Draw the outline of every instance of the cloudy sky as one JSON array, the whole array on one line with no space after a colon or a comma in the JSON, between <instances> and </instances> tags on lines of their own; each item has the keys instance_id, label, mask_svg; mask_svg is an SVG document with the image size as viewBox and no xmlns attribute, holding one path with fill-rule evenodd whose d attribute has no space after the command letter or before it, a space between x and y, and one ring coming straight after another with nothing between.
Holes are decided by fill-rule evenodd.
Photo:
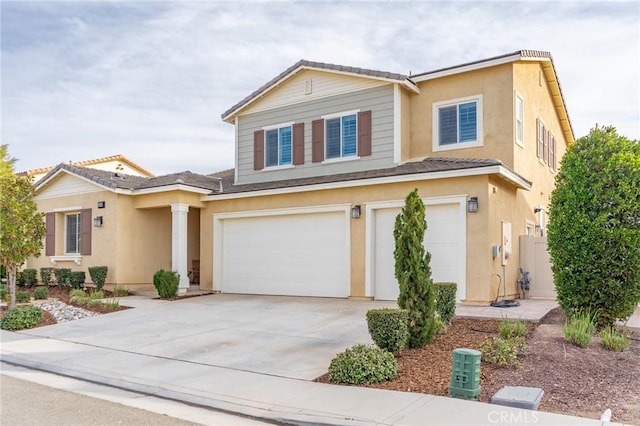
<instances>
[{"instance_id":1,"label":"cloudy sky","mask_svg":"<svg viewBox=\"0 0 640 426\"><path fill-rule=\"evenodd\" d=\"M233 126L220 121L222 112L300 59L405 73L418 73L524 49L546 50L552 53L576 136L584 136L596 123L615 125L621 134L640 140L640 7L637 1L526 2L344 1L226 1L118 1L42 2L1 0L1 142L9 144L9 154L19 159L16 168L22 170L113 155L122 154L157 174L189 170L203 174L233 167Z\"/></svg>"}]
</instances>

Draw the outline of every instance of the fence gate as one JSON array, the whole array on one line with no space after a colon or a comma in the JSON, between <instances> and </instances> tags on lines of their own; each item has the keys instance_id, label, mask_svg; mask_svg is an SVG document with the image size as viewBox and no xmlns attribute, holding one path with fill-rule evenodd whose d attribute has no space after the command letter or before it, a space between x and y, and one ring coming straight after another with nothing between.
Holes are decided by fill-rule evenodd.
<instances>
[{"instance_id":1,"label":"fence gate","mask_svg":"<svg viewBox=\"0 0 640 426\"><path fill-rule=\"evenodd\" d=\"M547 242L546 237L538 237L522 235L519 238L520 260L520 266L522 270L530 272L530 289L527 293L527 297L543 299L556 299L556 294L551 267L550 257L547 248Z\"/></svg>"}]
</instances>

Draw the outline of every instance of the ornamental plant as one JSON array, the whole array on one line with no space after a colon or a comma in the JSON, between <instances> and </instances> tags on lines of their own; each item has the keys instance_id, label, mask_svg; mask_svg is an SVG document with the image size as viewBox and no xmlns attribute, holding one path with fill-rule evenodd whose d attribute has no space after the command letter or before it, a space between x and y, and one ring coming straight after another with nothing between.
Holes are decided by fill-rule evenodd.
<instances>
[{"instance_id":1,"label":"ornamental plant","mask_svg":"<svg viewBox=\"0 0 640 426\"><path fill-rule=\"evenodd\" d=\"M95 266L93 267L89 267L88 269L91 279L96 286L97 291L101 291L105 283L108 270L108 266Z\"/></svg>"},{"instance_id":2,"label":"ornamental plant","mask_svg":"<svg viewBox=\"0 0 640 426\"><path fill-rule=\"evenodd\" d=\"M614 127L595 127L588 135L577 140L568 150L561 162L561 168L556 178L556 187L551 196L548 230L548 245L558 302L568 315L587 309L597 313L596 321L600 326L613 324L617 320L624 321L632 315L640 300L640 142L619 135Z\"/></svg>"},{"instance_id":3,"label":"ornamental plant","mask_svg":"<svg viewBox=\"0 0 640 426\"><path fill-rule=\"evenodd\" d=\"M333 383L346 383L353 384L376 383L395 378L397 374L397 362L392 353L377 347L358 344L337 355L331 361L328 371L329 380Z\"/></svg>"},{"instance_id":4,"label":"ornamental plant","mask_svg":"<svg viewBox=\"0 0 640 426\"><path fill-rule=\"evenodd\" d=\"M435 310L434 287L431 277L430 254L425 249L423 244L425 232L427 228L424 204L418 194L418 190L414 189L407 197L402 211L396 218L394 230L395 248L394 252L395 266L395 276L399 284L398 306L408 311L408 326L409 334L408 347L413 348L422 347L432 341L435 331Z\"/></svg>"},{"instance_id":5,"label":"ornamental plant","mask_svg":"<svg viewBox=\"0 0 640 426\"><path fill-rule=\"evenodd\" d=\"M42 313L41 309L33 306L20 306L22 307L11 308L0 320L0 328L8 330L18 330L31 328L38 324L42 318Z\"/></svg>"},{"instance_id":6,"label":"ornamental plant","mask_svg":"<svg viewBox=\"0 0 640 426\"><path fill-rule=\"evenodd\" d=\"M389 352L396 353L405 348L408 338L408 311L400 309L384 308L379 309L372 309L367 312L366 317L370 336L379 348L388 350Z\"/></svg>"},{"instance_id":7,"label":"ornamental plant","mask_svg":"<svg viewBox=\"0 0 640 426\"><path fill-rule=\"evenodd\" d=\"M177 294L179 282L179 274L174 271L168 271L161 269L154 274L153 281L154 285L158 292L160 298L165 299L171 298L176 296Z\"/></svg>"},{"instance_id":8,"label":"ornamental plant","mask_svg":"<svg viewBox=\"0 0 640 426\"><path fill-rule=\"evenodd\" d=\"M455 315L456 305L456 300L457 284L453 282L438 282L434 284L436 306L435 304L436 312L441 320L446 324L450 324Z\"/></svg>"}]
</instances>

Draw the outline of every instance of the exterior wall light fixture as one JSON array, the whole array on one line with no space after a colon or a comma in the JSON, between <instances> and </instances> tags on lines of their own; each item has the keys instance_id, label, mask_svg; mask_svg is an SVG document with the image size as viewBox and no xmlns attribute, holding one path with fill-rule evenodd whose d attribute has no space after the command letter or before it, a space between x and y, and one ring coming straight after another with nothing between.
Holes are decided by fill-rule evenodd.
<instances>
[{"instance_id":1,"label":"exterior wall light fixture","mask_svg":"<svg viewBox=\"0 0 640 426\"><path fill-rule=\"evenodd\" d=\"M106 204L106 202L104 201L98 201L97 203L97 207L100 208L105 208Z\"/></svg>"},{"instance_id":2,"label":"exterior wall light fixture","mask_svg":"<svg viewBox=\"0 0 640 426\"><path fill-rule=\"evenodd\" d=\"M476 213L478 210L478 197L470 197L468 201L467 202L467 211L470 213Z\"/></svg>"},{"instance_id":3,"label":"exterior wall light fixture","mask_svg":"<svg viewBox=\"0 0 640 426\"><path fill-rule=\"evenodd\" d=\"M93 219L93 223L94 227L101 227L103 223L103 216L98 216Z\"/></svg>"},{"instance_id":4,"label":"exterior wall light fixture","mask_svg":"<svg viewBox=\"0 0 640 426\"><path fill-rule=\"evenodd\" d=\"M361 215L361 207L360 205L356 205L352 207L351 212L351 217L354 219L359 219Z\"/></svg>"}]
</instances>

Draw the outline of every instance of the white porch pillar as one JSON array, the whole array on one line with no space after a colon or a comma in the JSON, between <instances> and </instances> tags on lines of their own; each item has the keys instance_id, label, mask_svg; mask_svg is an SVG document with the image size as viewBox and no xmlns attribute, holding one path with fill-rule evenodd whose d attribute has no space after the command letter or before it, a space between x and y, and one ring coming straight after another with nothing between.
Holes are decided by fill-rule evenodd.
<instances>
[{"instance_id":1,"label":"white porch pillar","mask_svg":"<svg viewBox=\"0 0 640 426\"><path fill-rule=\"evenodd\" d=\"M172 217L172 270L177 271L180 276L178 294L182 295L186 293L189 286L187 259L187 223L189 207L187 204L176 203L171 205Z\"/></svg>"}]
</instances>

